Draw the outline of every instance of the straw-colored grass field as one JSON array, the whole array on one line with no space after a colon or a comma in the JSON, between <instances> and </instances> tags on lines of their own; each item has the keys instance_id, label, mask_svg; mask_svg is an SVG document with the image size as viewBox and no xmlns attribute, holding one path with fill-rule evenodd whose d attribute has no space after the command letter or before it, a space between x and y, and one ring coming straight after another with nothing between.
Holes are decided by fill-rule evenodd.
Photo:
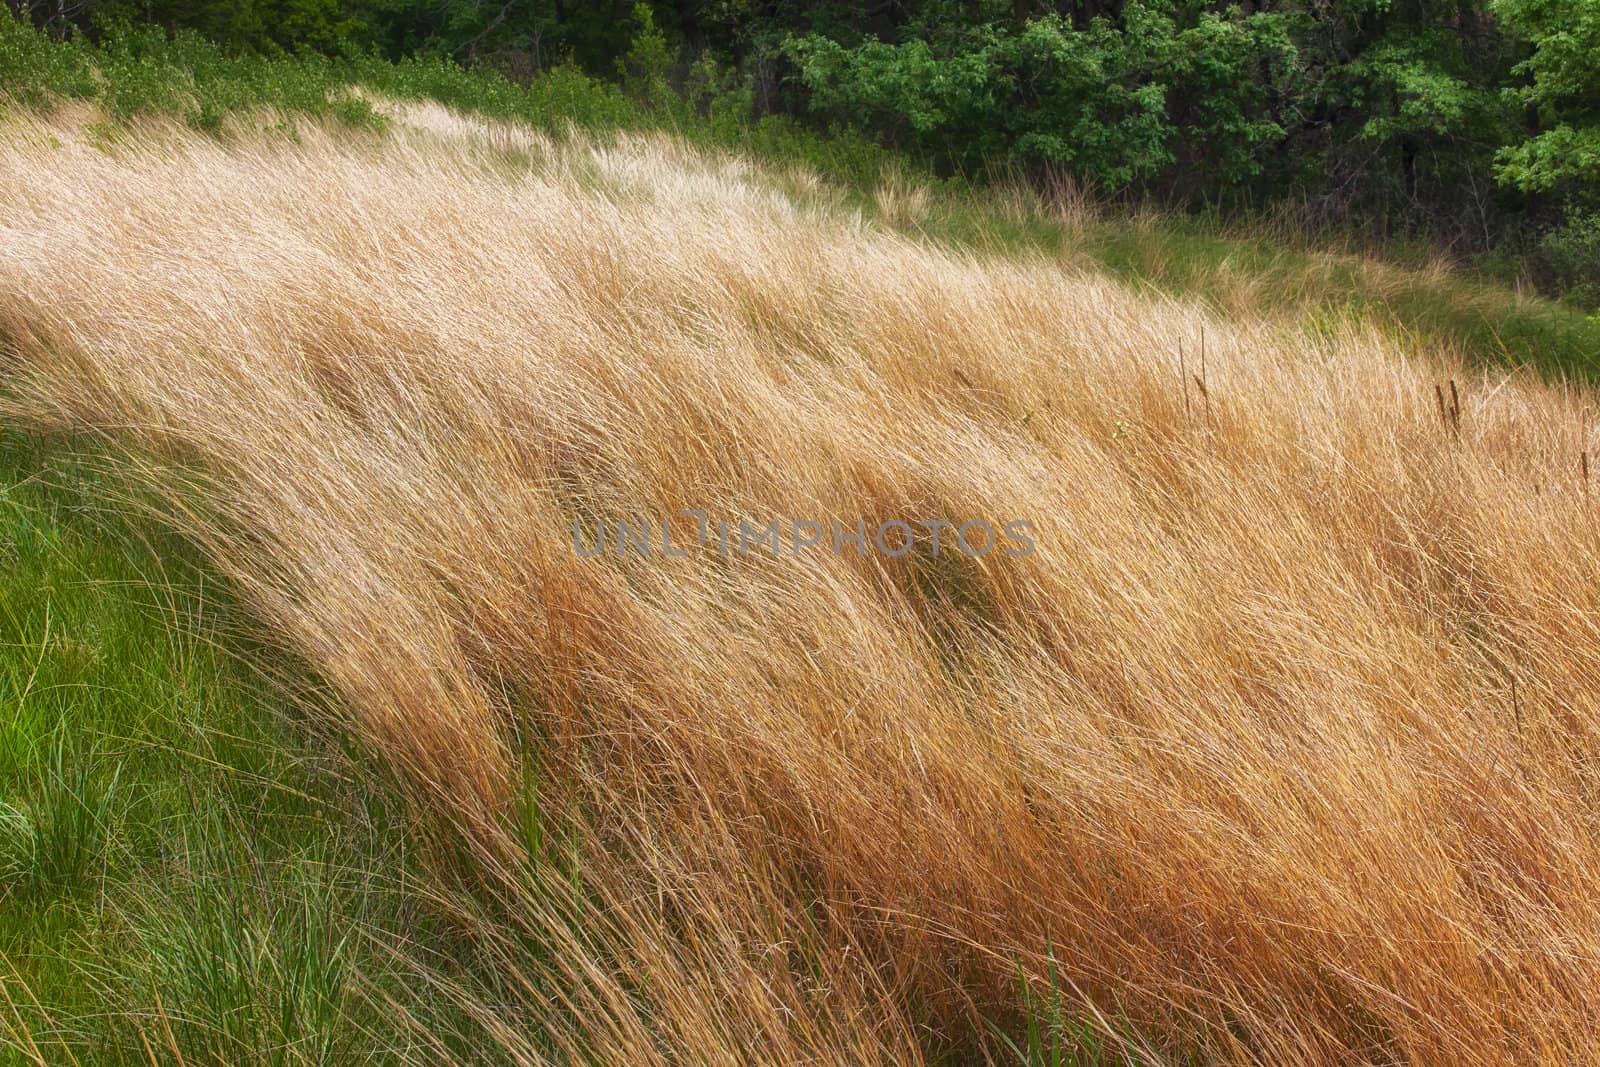
<instances>
[{"instance_id":1,"label":"straw-colored grass field","mask_svg":"<svg viewBox=\"0 0 1600 1067\"><path fill-rule=\"evenodd\" d=\"M500 1056L514 1061L827 1063L1008 1058L1031 1024L1104 1063L1585 1063L1600 1060L1600 545L1591 394L1469 367L1351 320L1225 317L1039 257L961 254L852 215L817 182L687 150L663 135L562 141L412 105L384 136L303 124L299 137L213 139L152 122L105 141L68 109L0 126L0 402L8 426L99 438L135 491L204 551L264 631L306 670L305 698L354 742L355 765L403 789L438 899L461 900L459 935L503 980L496 997L460 996ZM582 555L572 530L685 510L727 520L1030 522L1032 554L762 550L722 555L679 519L687 556ZM897 213L917 210L915 190L885 189Z\"/></svg>"}]
</instances>

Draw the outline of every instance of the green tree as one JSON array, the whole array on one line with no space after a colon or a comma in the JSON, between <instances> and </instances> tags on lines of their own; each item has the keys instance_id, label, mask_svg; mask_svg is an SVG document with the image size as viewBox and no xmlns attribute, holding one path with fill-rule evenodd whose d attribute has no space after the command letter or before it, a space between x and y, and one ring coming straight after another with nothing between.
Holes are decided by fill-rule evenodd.
<instances>
[{"instance_id":1,"label":"green tree","mask_svg":"<svg viewBox=\"0 0 1600 1067\"><path fill-rule=\"evenodd\" d=\"M1532 55L1517 68L1529 83L1507 90L1512 98L1529 110L1533 132L1526 139L1506 147L1499 155L1499 175L1505 183L1525 191L1565 190L1590 201L1600 195L1600 0L1494 0L1493 10L1510 29L1526 37L1533 46Z\"/></svg>"}]
</instances>

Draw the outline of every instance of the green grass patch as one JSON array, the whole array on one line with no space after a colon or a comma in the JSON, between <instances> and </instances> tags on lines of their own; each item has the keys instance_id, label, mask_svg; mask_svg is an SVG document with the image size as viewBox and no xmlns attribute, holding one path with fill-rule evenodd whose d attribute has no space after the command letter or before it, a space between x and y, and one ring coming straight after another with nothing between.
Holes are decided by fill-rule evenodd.
<instances>
[{"instance_id":1,"label":"green grass patch","mask_svg":"<svg viewBox=\"0 0 1600 1067\"><path fill-rule=\"evenodd\" d=\"M473 1027L422 978L419 966L459 975L471 948L444 918L431 912L400 804L366 775L354 775L338 741L312 731L293 701L255 667L283 657L253 644L244 614L186 544L152 524L132 520L119 486L91 459L8 432L0 432L0 1063L144 1063L174 1060L233 1063L435 1062L438 1054L381 1001L394 995L440 1040L461 1039Z\"/></svg>"}]
</instances>

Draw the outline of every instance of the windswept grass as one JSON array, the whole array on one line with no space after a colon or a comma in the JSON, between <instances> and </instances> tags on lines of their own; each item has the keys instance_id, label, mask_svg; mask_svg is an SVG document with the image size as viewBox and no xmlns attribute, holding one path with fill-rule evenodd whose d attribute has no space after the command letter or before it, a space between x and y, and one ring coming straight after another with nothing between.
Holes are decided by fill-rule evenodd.
<instances>
[{"instance_id":1,"label":"windswept grass","mask_svg":"<svg viewBox=\"0 0 1600 1067\"><path fill-rule=\"evenodd\" d=\"M773 172L782 184L955 248L1009 256L1045 255L1096 269L1167 294L1204 300L1224 314L1276 314L1291 318L1356 315L1486 364L1528 364L1550 377L1592 380L1600 363L1600 320L1575 307L1512 291L1469 266L1448 265L1438 256L1338 247L1332 236L1259 220L1241 225L1106 206L1098 211L1064 180L1043 191L1019 178L940 179L913 161L844 128L821 133L782 115L752 116L742 97L633 91L558 65L521 86L490 70L463 68L444 58L414 58L392 63L374 57L233 55L190 32L170 37L157 26L114 26L96 46L82 40L55 41L10 16L0 16L0 112L7 99L32 109L82 101L99 112L93 141L109 151L144 117L165 116L219 136L295 135L300 117L324 118L356 131L382 131L387 118L373 98L444 105L491 119L515 122L558 136L574 128L589 136L664 131L706 150L735 152Z\"/></svg>"},{"instance_id":2,"label":"windswept grass","mask_svg":"<svg viewBox=\"0 0 1600 1067\"><path fill-rule=\"evenodd\" d=\"M933 196L914 216L883 210L879 217L953 247L1006 257L1046 254L1068 266L1102 272L1157 293L1203 301L1218 315L1251 318L1270 316L1289 321L1357 316L1418 344L1488 366L1529 366L1549 378L1594 382L1600 375L1600 315L1519 291L1427 250L1374 249L1342 244L1327 233L1313 239L1291 225L1262 220L1230 223L1093 203L1066 182L1049 193L1019 184ZM884 182L879 200L896 205L908 202L903 182Z\"/></svg>"},{"instance_id":3,"label":"windswept grass","mask_svg":"<svg viewBox=\"0 0 1600 1067\"><path fill-rule=\"evenodd\" d=\"M508 1059L910 1062L933 1050L1264 1064L1590 1062L1600 1053L1600 838L1594 811L1600 645L1590 394L1416 350L1356 316L1226 315L1029 254L1008 260L964 254L784 193L745 163L704 156L661 134L565 141L413 107L394 111L387 139L363 142L309 123L289 142L223 141L147 124L134 147L97 148L67 119L14 118L0 147L0 314L7 418L36 432L88 433L146 459L128 471L227 580L253 618L339 695L324 712L406 796L429 880L494 985L438 984ZM570 545L573 520L668 515L683 507L725 518L1031 520L1038 551L932 565L920 553L581 558ZM895 189L896 212L924 209Z\"/></svg>"}]
</instances>

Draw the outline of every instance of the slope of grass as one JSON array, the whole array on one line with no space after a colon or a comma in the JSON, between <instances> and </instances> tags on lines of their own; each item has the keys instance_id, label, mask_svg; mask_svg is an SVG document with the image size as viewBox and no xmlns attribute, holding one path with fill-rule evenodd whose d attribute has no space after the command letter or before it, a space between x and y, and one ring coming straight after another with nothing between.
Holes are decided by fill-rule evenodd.
<instances>
[{"instance_id":1,"label":"slope of grass","mask_svg":"<svg viewBox=\"0 0 1600 1067\"><path fill-rule=\"evenodd\" d=\"M1587 972L1552 946L1589 943L1586 727L1561 713L1593 698L1582 590L1565 583L1590 550L1571 530L1572 480L1594 446L1568 398L1465 368L1529 363L1554 379L1592 374L1600 327L1578 312L1426 264L1403 265L1204 223L1095 209L1075 197L938 182L859 140L662 113L567 70L523 88L444 64L228 58L194 39L120 38L101 50L47 44L0 22L10 186L0 311L25 388L8 410L34 429L92 430L220 480L220 498L155 505L188 536L128 520L123 485L36 437L5 437L0 622L0 816L0 1045L19 1062L166 1058L255 1062L651 1059L693 1048L759 1061L1010 1057L1027 1062L1342 1061L1351 1056L1515 1060L1514 1044L1584 1055ZM731 516L1028 507L1104 567L1052 553L1043 572L949 560L864 576L826 561L828 594L781 571L752 580L703 558L684 573L569 571L561 553L567 517L709 499ZM339 696L315 731L243 663L311 663ZM1193 596L1147 561L1155 547L1239 583ZM37 190L75 190L106 231L65 224ZM103 272L95 241L181 267ZM1460 383L1468 420L1428 425L1434 391ZM1379 673L1437 686L1437 706L1416 710ZM1084 531L1071 470L1116 521ZM1224 515L1226 500L1284 543L1250 545ZM1410 652L1393 663L1347 623L1354 614ZM994 442L1059 475L1021 484ZM1328 814L1378 804L1390 820L1354 830ZM1541 777L1474 770L1471 744ZM799 630L808 651L788 659L756 637ZM852 616L894 637L848 631L843 659L826 658ZM161 200L159 188L189 188L210 213ZM206 245L255 258L255 275L213 259ZM290 659L239 637L263 622ZM1381 861L1341 840L1377 833ZM323 166L347 200L318 201ZM1098 781L1060 761L1092 752ZM1323 513L1329 492L1368 518ZM1535 847L1517 817L1560 844ZM1534 517L1496 511L1495 492ZM721 662L720 684L689 662Z\"/></svg>"},{"instance_id":2,"label":"slope of grass","mask_svg":"<svg viewBox=\"0 0 1600 1067\"><path fill-rule=\"evenodd\" d=\"M53 42L12 18L0 18L0 96L33 107L58 99L94 101L110 117L106 132L139 115L170 115L205 131L293 130L285 115L327 116L354 127L381 129L385 120L367 94L405 101L435 100L470 113L525 123L549 132L667 130L695 145L740 153L781 173L798 171L805 186L824 178L849 207L957 247L1055 257L1181 296L1197 296L1229 313L1275 311L1291 316L1355 313L1490 364L1529 364L1548 376L1589 380L1600 364L1600 321L1574 307L1512 291L1473 272L1411 262L1405 256L1344 253L1263 225L1234 226L1112 209L1086 212L1075 198L1051 204L1030 190L937 179L914 163L844 129L824 135L777 115L750 122L723 101L657 99L651 103L564 66L519 86L490 71L467 71L443 59L376 60L228 55L191 33L169 39L155 26L113 31L97 49L83 42Z\"/></svg>"},{"instance_id":3,"label":"slope of grass","mask_svg":"<svg viewBox=\"0 0 1600 1067\"><path fill-rule=\"evenodd\" d=\"M1438 261L1341 249L1327 237L1316 243L1280 228L1094 207L1069 194L1052 199L1020 188L930 196L900 226L951 245L1001 255L1042 254L1068 265L1104 273L1165 294L1202 299L1223 315L1275 315L1288 320L1356 315L1423 345L1445 349L1480 363L1503 366L1529 365L1548 377L1593 381L1600 370L1600 316L1534 295L1522 295L1494 281Z\"/></svg>"},{"instance_id":4,"label":"slope of grass","mask_svg":"<svg viewBox=\"0 0 1600 1067\"><path fill-rule=\"evenodd\" d=\"M823 189L788 195L761 168L656 134L568 140L416 106L393 108L384 139L305 122L290 139L220 139L148 123L135 146L99 147L67 118L24 118L0 148L0 307L9 417L35 430L92 432L186 472L170 514L262 627L340 695L335 721L436 830L458 835L487 902L460 922L503 984L469 1000L480 1038L515 1058L531 1033L568 1058L619 1061L916 1062L932 1050L1051 1057L1053 1048L1157 1063L1586 1062L1599 1058L1600 844L1593 808L1600 660L1588 393L1481 365L1353 316L1186 302L1030 255L984 256L914 232L936 205L914 187L883 190L878 210L912 236L855 218ZM666 517L688 506L729 521L1029 520L1037 552L934 557L920 538L913 552L722 553L675 526L683 556L584 556L572 550L572 523Z\"/></svg>"},{"instance_id":5,"label":"slope of grass","mask_svg":"<svg viewBox=\"0 0 1600 1067\"><path fill-rule=\"evenodd\" d=\"M343 737L332 706L312 691L304 664L259 641L260 631L188 538L177 534L166 483L144 483L95 438L65 436L9 415L0 419L0 928L0 1063L237 1063L646 1062L661 1033L643 1009L647 979L679 948L665 915L641 928L616 929L589 907L570 823L548 819L531 766L495 820L527 852L512 868L485 869L460 842L461 826L420 827L362 739ZM640 988L616 1004L596 1003L635 967ZM719 964L709 953L704 1003L716 1005ZM606 963L607 939L631 945L633 958ZM804 935L777 962L806 964ZM664 1047L688 1050L700 1042L691 1030ZM78 143L104 145L92 123ZM519 743L525 759L537 752L531 733ZM0 362L16 351L0 330ZM755 1017L750 1026L783 1026L783 1019ZM9 362L0 395L13 399ZM513 914L502 894L522 894ZM809 972L826 983L827 966Z\"/></svg>"}]
</instances>

